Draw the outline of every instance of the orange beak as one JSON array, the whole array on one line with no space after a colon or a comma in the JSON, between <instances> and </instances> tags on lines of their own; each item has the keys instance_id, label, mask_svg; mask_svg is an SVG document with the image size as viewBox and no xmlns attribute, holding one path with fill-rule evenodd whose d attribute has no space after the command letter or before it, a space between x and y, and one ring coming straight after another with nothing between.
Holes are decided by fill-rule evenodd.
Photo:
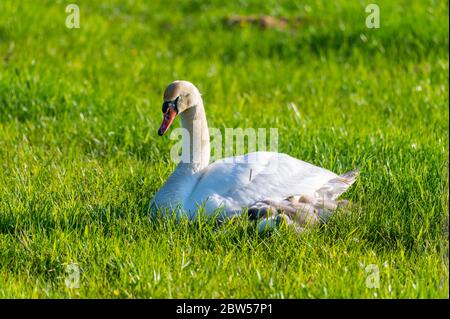
<instances>
[{"instance_id":1,"label":"orange beak","mask_svg":"<svg viewBox=\"0 0 450 319\"><path fill-rule=\"evenodd\" d=\"M163 120L161 125L158 131L158 135L161 136L166 132L172 123L174 119L177 114L176 111L169 107L166 112L163 116Z\"/></svg>"}]
</instances>

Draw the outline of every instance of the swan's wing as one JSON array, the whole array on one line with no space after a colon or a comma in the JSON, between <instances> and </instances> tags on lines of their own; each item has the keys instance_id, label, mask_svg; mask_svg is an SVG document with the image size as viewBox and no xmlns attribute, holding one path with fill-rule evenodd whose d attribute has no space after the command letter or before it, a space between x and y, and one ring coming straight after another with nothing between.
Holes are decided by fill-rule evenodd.
<instances>
[{"instance_id":1,"label":"swan's wing","mask_svg":"<svg viewBox=\"0 0 450 319\"><path fill-rule=\"evenodd\" d=\"M210 165L199 173L201 175L198 182L187 199L186 207L194 207L208 200L210 209L222 206L228 211L235 211L251 205L259 201L270 199L275 200L280 200L293 195L311 195L329 180L338 176L330 171L296 159L284 154L269 152L258 152L221 160Z\"/></svg>"}]
</instances>

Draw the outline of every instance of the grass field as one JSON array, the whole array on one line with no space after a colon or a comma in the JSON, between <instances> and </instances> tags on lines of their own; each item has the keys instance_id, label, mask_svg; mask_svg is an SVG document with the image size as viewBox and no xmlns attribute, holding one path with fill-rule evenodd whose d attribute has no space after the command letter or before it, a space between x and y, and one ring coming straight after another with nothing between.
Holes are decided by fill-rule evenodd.
<instances>
[{"instance_id":1,"label":"grass field","mask_svg":"<svg viewBox=\"0 0 450 319\"><path fill-rule=\"evenodd\" d=\"M449 102L448 1L378 1L382 21L379 30L365 27L367 1L272 1L244 0L232 2L214 1L76 1L80 9L80 29L66 29L66 1L0 0L0 298L410 298L448 298L448 201ZM289 229L258 236L255 225L244 219L218 227L205 221L190 223L159 220L153 223L148 218L150 200L175 167L168 152L175 141L156 135L161 119L162 92L167 84L176 79L186 79L197 85L203 94L209 125L223 130L227 127L279 128L279 151L339 173L358 167L362 175L345 197L353 203L352 208L335 214L328 224L299 236ZM224 22L230 15L269 15L300 20L284 29L263 28L248 24L232 26ZM81 272L79 289L65 286L73 263ZM367 286L379 269L379 287ZM296 104L301 116L295 117L288 104Z\"/></svg>"}]
</instances>

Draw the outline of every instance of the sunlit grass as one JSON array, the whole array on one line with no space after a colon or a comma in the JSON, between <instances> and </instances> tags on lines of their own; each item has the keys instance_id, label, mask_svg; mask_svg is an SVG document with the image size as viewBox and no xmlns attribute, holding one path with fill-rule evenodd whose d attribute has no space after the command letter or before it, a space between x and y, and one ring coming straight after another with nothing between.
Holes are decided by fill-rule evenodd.
<instances>
[{"instance_id":1,"label":"sunlit grass","mask_svg":"<svg viewBox=\"0 0 450 319\"><path fill-rule=\"evenodd\" d=\"M0 1L0 297L203 298L225 297L294 298L448 298L448 3L444 1L380 1L381 29L365 28L365 1L284 1L241 1L237 4L186 0L179 4L168 1L78 1L81 12L81 29L66 29L65 1ZM254 225L245 218L219 226L212 222L176 223L172 220L148 220L150 199L175 167L168 154L174 141L156 134L161 118L162 91L174 79L185 79L197 84L203 95L209 125L223 130L227 127L279 128L279 151L340 173L358 167L362 176L345 196L352 202L351 208L334 216L328 224L299 236L287 228L270 235L258 236ZM265 30L255 26L232 27L223 22L228 15L265 14L302 18L303 23L299 28L284 30ZM76 263L81 269L80 289L70 289L65 286L66 265ZM366 286L368 264L379 268L380 287L371 289ZM294 103L300 111L297 119L287 104Z\"/></svg>"}]
</instances>

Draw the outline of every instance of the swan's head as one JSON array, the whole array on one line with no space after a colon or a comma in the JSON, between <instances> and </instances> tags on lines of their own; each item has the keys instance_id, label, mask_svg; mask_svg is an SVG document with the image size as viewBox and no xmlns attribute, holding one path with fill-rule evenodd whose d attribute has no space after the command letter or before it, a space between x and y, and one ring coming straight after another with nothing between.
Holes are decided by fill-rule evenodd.
<instances>
[{"instance_id":1,"label":"swan's head","mask_svg":"<svg viewBox=\"0 0 450 319\"><path fill-rule=\"evenodd\" d=\"M194 107L201 103L201 96L197 88L191 83L187 81L174 81L165 89L164 96L164 102L162 106L163 120L161 125L157 133L161 136L166 132L172 123L177 114L181 113L192 107Z\"/></svg>"}]
</instances>

